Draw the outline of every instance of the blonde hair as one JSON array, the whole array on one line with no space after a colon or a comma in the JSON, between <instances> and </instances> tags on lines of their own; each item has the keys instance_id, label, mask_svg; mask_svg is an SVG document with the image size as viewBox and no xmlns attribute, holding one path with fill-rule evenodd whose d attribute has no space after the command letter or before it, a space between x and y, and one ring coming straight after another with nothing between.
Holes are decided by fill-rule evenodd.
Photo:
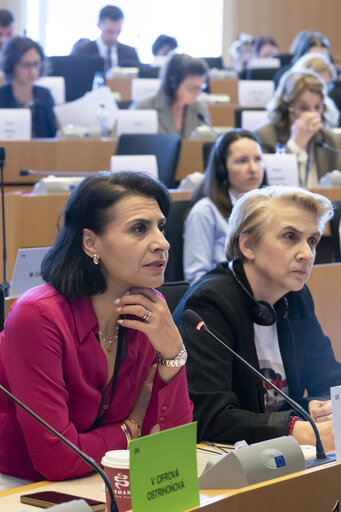
<instances>
[{"instance_id":1,"label":"blonde hair","mask_svg":"<svg viewBox=\"0 0 341 512\"><path fill-rule=\"evenodd\" d=\"M320 75L320 73L329 73L331 80L335 80L337 77L336 70L329 57L321 53L317 52L313 52L305 54L299 58L291 70L309 69Z\"/></svg>"},{"instance_id":2,"label":"blonde hair","mask_svg":"<svg viewBox=\"0 0 341 512\"><path fill-rule=\"evenodd\" d=\"M306 91L309 91L320 95L325 108L325 99L327 95L326 85L318 74L311 70L305 69L298 70L291 70L284 74L281 79L273 97L270 101L267 106L268 115L271 122L279 126L289 126L289 110L290 106L300 95ZM321 119L325 120L323 115Z\"/></svg>"},{"instance_id":3,"label":"blonde hair","mask_svg":"<svg viewBox=\"0 0 341 512\"><path fill-rule=\"evenodd\" d=\"M226 241L225 251L227 259L245 259L239 247L239 239L242 234L247 234L252 242L257 243L262 237L272 221L274 205L279 201L284 202L313 213L317 215L318 219L318 228L321 235L324 230L326 222L333 217L333 208L331 202L325 197L319 194L312 193L305 189L297 187L281 186L270 186L260 189L255 189L243 195L236 203L229 218L229 230Z\"/></svg>"}]
</instances>

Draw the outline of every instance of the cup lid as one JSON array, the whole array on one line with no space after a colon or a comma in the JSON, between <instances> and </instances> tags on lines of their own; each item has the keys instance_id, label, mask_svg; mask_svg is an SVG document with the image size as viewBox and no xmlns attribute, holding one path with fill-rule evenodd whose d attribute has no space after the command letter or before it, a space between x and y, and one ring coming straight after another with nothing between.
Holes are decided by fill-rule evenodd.
<instances>
[{"instance_id":1,"label":"cup lid","mask_svg":"<svg viewBox=\"0 0 341 512\"><path fill-rule=\"evenodd\" d=\"M104 457L103 457L101 462L103 466L111 467L116 468L129 468L129 450L113 450L105 453Z\"/></svg>"}]
</instances>

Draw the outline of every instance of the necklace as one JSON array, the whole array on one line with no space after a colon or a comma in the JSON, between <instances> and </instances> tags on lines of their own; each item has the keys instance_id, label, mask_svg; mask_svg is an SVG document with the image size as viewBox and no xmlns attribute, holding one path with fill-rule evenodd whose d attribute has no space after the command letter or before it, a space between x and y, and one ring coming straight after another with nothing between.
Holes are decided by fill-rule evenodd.
<instances>
[{"instance_id":1,"label":"necklace","mask_svg":"<svg viewBox=\"0 0 341 512\"><path fill-rule=\"evenodd\" d=\"M105 349L109 352L111 352L113 349L113 344L118 342L118 334L119 326L117 323L115 327L115 332L113 337L109 338L104 337L103 333L99 330L98 333L101 339Z\"/></svg>"}]
</instances>

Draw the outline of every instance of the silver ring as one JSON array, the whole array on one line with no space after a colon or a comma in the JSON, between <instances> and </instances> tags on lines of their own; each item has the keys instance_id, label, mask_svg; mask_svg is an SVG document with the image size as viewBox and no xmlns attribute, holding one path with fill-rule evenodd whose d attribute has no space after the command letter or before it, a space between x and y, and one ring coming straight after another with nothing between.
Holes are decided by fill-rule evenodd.
<instances>
[{"instance_id":1,"label":"silver ring","mask_svg":"<svg viewBox=\"0 0 341 512\"><path fill-rule=\"evenodd\" d=\"M147 322L150 317L152 316L152 312L148 309L146 309L146 312L142 318L143 323L144 322Z\"/></svg>"},{"instance_id":2,"label":"silver ring","mask_svg":"<svg viewBox=\"0 0 341 512\"><path fill-rule=\"evenodd\" d=\"M313 131L314 130L314 126L312 124L308 124L307 127L308 131Z\"/></svg>"}]
</instances>

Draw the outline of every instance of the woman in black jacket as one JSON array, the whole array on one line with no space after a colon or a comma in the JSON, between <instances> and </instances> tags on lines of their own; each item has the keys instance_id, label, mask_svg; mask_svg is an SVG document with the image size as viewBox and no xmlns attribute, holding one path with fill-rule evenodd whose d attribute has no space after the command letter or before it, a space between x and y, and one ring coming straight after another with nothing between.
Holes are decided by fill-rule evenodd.
<instances>
[{"instance_id":1,"label":"woman in black jacket","mask_svg":"<svg viewBox=\"0 0 341 512\"><path fill-rule=\"evenodd\" d=\"M188 352L187 373L191 398L194 404L194 417L198 422L198 439L229 443L243 440L252 443L284 435L293 435L300 444L315 444L313 430L308 422L300 421L295 411L288 409L287 403L279 397L274 397L256 376L206 333L182 324L182 314L187 308L195 311L212 331L252 365L266 375L274 375L274 383L293 398L307 408L317 424L326 451L334 449L334 442L329 395L329 387L341 384L341 364L336 361L329 341L323 333L314 312L314 305L310 292L305 285L314 261L317 245L326 223L332 215L332 207L328 199L299 188L273 186L248 192L237 201L230 216L230 228L226 244L226 256L229 261L223 262L204 276L188 290L174 314Z\"/></svg>"}]
</instances>

